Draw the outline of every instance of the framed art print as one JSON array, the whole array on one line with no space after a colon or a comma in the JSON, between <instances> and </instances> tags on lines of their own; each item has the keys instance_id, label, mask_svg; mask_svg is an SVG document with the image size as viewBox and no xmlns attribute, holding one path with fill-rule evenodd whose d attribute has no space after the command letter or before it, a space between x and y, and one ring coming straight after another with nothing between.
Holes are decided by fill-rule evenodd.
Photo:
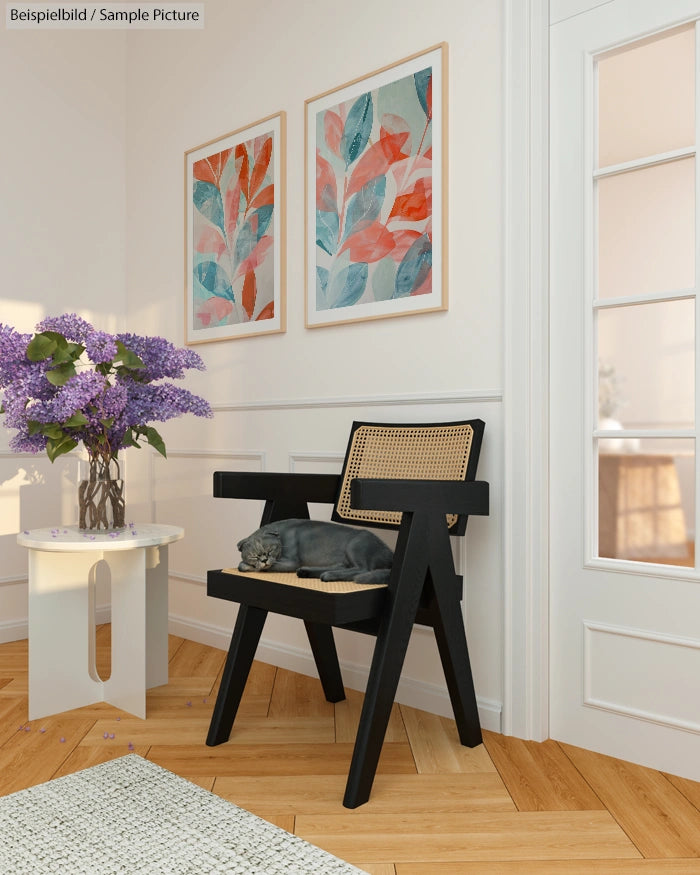
<instances>
[{"instance_id":1,"label":"framed art print","mask_svg":"<svg viewBox=\"0 0 700 875\"><path fill-rule=\"evenodd\" d=\"M185 338L187 345L285 331L284 214L284 162L285 114L279 113L185 152Z\"/></svg>"},{"instance_id":2,"label":"framed art print","mask_svg":"<svg viewBox=\"0 0 700 875\"><path fill-rule=\"evenodd\" d=\"M446 232L447 201L446 186L447 163L446 92L447 45L443 44L306 101L306 326L311 327L447 309Z\"/></svg>"}]
</instances>

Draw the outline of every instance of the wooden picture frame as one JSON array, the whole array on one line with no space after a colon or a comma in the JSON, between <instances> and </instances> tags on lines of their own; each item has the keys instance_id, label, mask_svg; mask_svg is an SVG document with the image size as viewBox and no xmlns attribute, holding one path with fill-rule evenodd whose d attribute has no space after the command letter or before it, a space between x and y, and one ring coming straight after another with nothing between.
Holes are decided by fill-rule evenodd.
<instances>
[{"instance_id":1,"label":"wooden picture frame","mask_svg":"<svg viewBox=\"0 0 700 875\"><path fill-rule=\"evenodd\" d=\"M308 328L447 309L447 43L443 43L306 101L306 159L305 247L306 324Z\"/></svg>"},{"instance_id":2,"label":"wooden picture frame","mask_svg":"<svg viewBox=\"0 0 700 875\"><path fill-rule=\"evenodd\" d=\"M281 112L188 150L185 154L185 343L189 345L286 331L285 274L285 113Z\"/></svg>"}]
</instances>

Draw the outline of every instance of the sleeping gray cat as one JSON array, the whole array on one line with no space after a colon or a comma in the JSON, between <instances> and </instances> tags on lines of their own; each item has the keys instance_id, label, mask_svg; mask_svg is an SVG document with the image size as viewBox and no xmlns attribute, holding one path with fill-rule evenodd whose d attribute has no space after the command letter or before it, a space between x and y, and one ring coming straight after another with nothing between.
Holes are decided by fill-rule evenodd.
<instances>
[{"instance_id":1,"label":"sleeping gray cat","mask_svg":"<svg viewBox=\"0 0 700 875\"><path fill-rule=\"evenodd\" d=\"M297 572L298 577L318 577L324 581L350 580L368 584L388 582L393 556L392 550L372 532L334 523L313 520L289 519L265 525L237 544L242 556L238 571L262 571Z\"/></svg>"}]
</instances>

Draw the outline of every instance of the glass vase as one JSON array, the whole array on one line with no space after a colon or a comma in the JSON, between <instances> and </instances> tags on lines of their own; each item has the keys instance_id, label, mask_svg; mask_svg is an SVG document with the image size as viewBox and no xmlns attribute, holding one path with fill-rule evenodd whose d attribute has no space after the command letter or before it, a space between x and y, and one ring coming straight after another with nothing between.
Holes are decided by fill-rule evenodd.
<instances>
[{"instance_id":1,"label":"glass vase","mask_svg":"<svg viewBox=\"0 0 700 875\"><path fill-rule=\"evenodd\" d=\"M107 531L125 528L125 514L124 481L121 477L119 464L114 457L104 458L98 457L89 459L89 468L84 478L79 481L78 489L79 529L86 531Z\"/></svg>"}]
</instances>

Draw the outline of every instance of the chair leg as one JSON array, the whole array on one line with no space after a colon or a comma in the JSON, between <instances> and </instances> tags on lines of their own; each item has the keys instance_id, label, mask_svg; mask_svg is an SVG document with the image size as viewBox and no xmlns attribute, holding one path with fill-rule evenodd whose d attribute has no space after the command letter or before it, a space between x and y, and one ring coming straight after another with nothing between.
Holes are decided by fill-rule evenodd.
<instances>
[{"instance_id":1,"label":"chair leg","mask_svg":"<svg viewBox=\"0 0 700 875\"><path fill-rule=\"evenodd\" d=\"M248 677L267 614L267 610L241 604L234 629L206 742L207 746L214 746L228 741Z\"/></svg>"},{"instance_id":2,"label":"chair leg","mask_svg":"<svg viewBox=\"0 0 700 875\"><path fill-rule=\"evenodd\" d=\"M333 634L332 627L327 625L308 621L304 622L326 700L334 703L345 699L344 687Z\"/></svg>"},{"instance_id":3,"label":"chair leg","mask_svg":"<svg viewBox=\"0 0 700 875\"><path fill-rule=\"evenodd\" d=\"M474 747L482 743L482 736L465 630L459 601L448 597L437 588L434 591L434 630L461 743L469 747Z\"/></svg>"},{"instance_id":4,"label":"chair leg","mask_svg":"<svg viewBox=\"0 0 700 875\"><path fill-rule=\"evenodd\" d=\"M399 585L401 592L395 594L394 605L399 604L401 608L393 610L383 620L378 633L346 787L343 804L347 808L355 808L368 801L373 783L403 664L418 607L423 579L416 576L411 580L404 580Z\"/></svg>"}]
</instances>

